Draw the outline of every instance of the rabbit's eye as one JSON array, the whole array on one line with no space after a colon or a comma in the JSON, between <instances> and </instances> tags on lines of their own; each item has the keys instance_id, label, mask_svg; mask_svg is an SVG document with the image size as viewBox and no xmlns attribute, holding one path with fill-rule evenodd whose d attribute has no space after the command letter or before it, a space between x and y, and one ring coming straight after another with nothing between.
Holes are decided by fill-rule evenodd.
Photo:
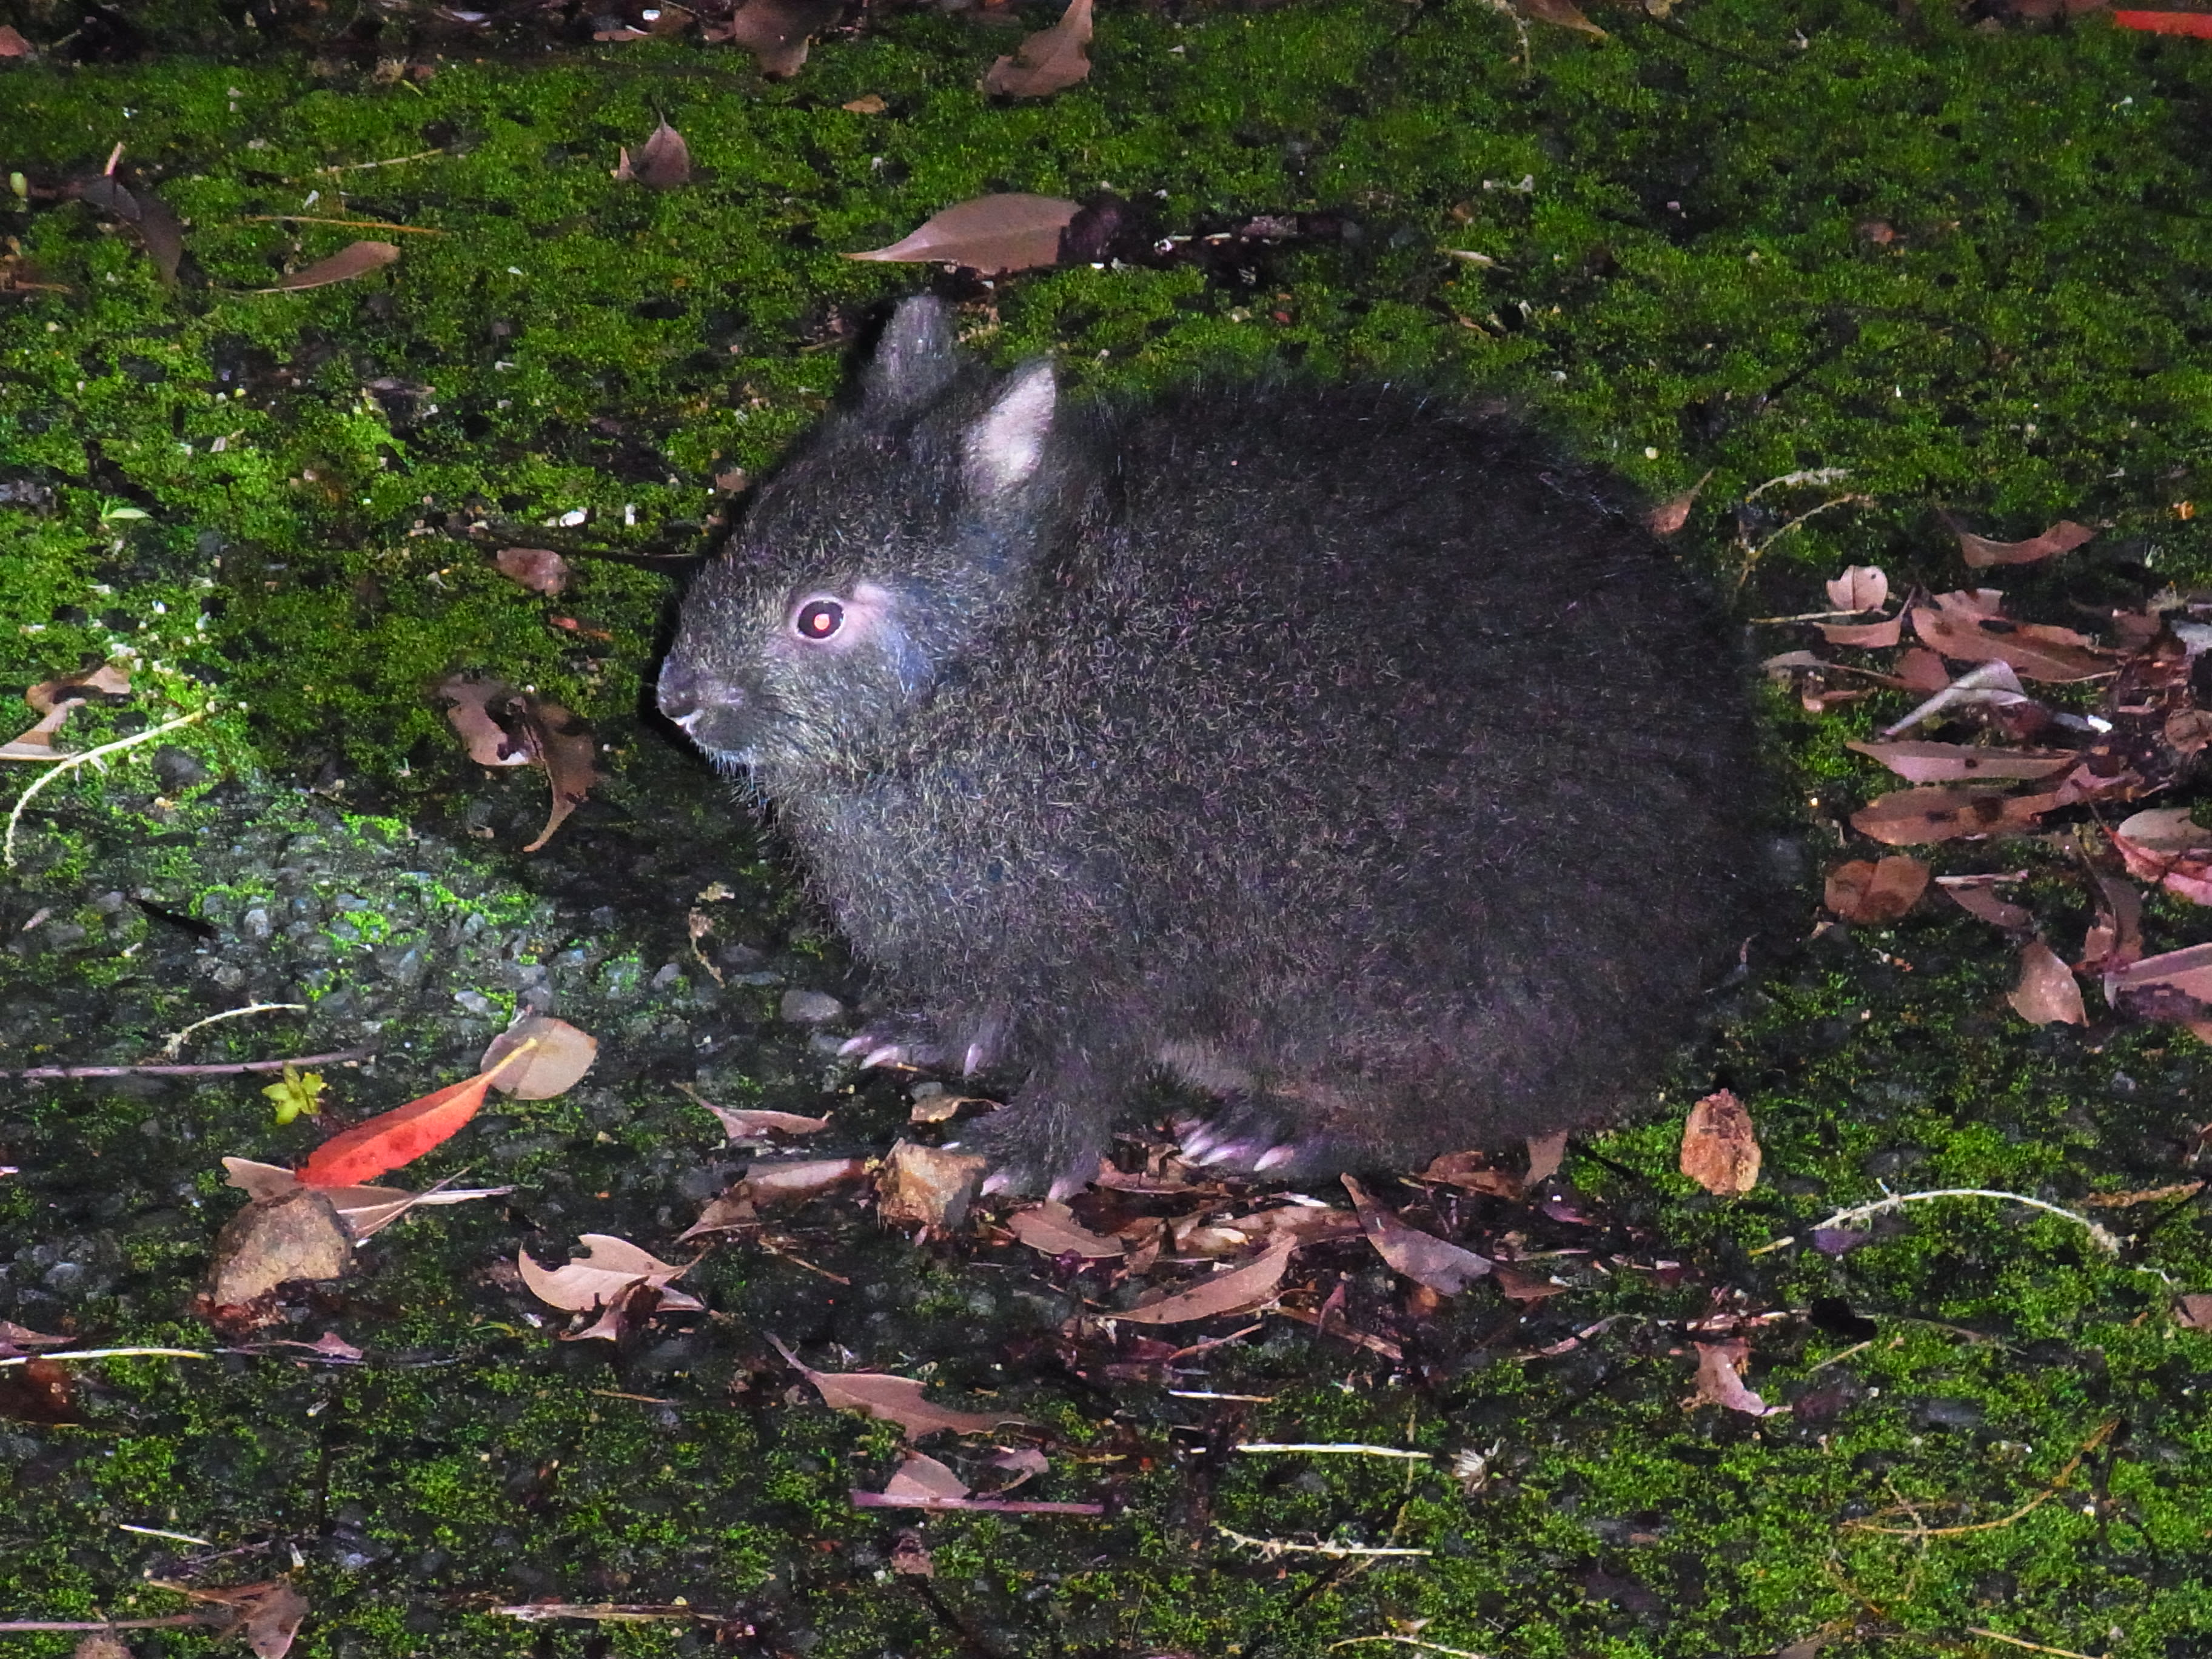
<instances>
[{"instance_id":1,"label":"rabbit's eye","mask_svg":"<svg viewBox=\"0 0 2212 1659\"><path fill-rule=\"evenodd\" d=\"M837 602L825 598L808 601L800 606L794 619L794 628L802 639L812 641L824 640L835 635L844 623L844 607Z\"/></svg>"}]
</instances>

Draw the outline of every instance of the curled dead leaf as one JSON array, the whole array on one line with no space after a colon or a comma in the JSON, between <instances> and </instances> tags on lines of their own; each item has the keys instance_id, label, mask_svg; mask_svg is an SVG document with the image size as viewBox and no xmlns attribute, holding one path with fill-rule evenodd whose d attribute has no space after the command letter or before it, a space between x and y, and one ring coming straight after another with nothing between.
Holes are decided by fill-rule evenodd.
<instances>
[{"instance_id":1,"label":"curled dead leaf","mask_svg":"<svg viewBox=\"0 0 2212 1659\"><path fill-rule=\"evenodd\" d=\"M290 274L270 286L252 291L263 294L300 291L356 279L398 260L400 250L396 244L380 240L358 240L331 255Z\"/></svg>"},{"instance_id":2,"label":"curled dead leaf","mask_svg":"<svg viewBox=\"0 0 2212 1659\"><path fill-rule=\"evenodd\" d=\"M617 182L635 182L655 190L670 190L691 182L691 164L686 140L663 118L633 160L626 148L620 150L618 164L612 175Z\"/></svg>"},{"instance_id":3,"label":"curled dead leaf","mask_svg":"<svg viewBox=\"0 0 2212 1659\"><path fill-rule=\"evenodd\" d=\"M1092 0L1070 0L1056 24L1024 38L1012 56L999 58L982 79L981 89L988 94L1018 97L1041 97L1076 84L1089 76L1091 66L1085 50L1092 37Z\"/></svg>"},{"instance_id":4,"label":"curled dead leaf","mask_svg":"<svg viewBox=\"0 0 2212 1659\"><path fill-rule=\"evenodd\" d=\"M564 592L572 574L568 562L557 551L544 549L512 547L500 550L495 556L495 568L504 575L526 588L550 598Z\"/></svg>"},{"instance_id":5,"label":"curled dead leaf","mask_svg":"<svg viewBox=\"0 0 2212 1659\"><path fill-rule=\"evenodd\" d=\"M599 1040L568 1023L538 1013L521 1018L492 1041L481 1057L481 1071L494 1075L493 1088L516 1099L538 1100L556 1097L574 1085L594 1063ZM531 1051L512 1066L502 1064L527 1046Z\"/></svg>"},{"instance_id":6,"label":"curled dead leaf","mask_svg":"<svg viewBox=\"0 0 2212 1659\"><path fill-rule=\"evenodd\" d=\"M2067 963L2039 939L2021 948L2020 977L2007 1000L2021 1018L2037 1025L2057 1023L2085 1024L2087 1018L2080 985Z\"/></svg>"},{"instance_id":7,"label":"curled dead leaf","mask_svg":"<svg viewBox=\"0 0 2212 1659\"><path fill-rule=\"evenodd\" d=\"M1824 897L1826 907L1846 922L1875 924L1893 921L1905 915L1918 902L1930 878L1929 866L1910 855L1896 854L1877 861L1853 860L1838 867L1826 878Z\"/></svg>"},{"instance_id":8,"label":"curled dead leaf","mask_svg":"<svg viewBox=\"0 0 2212 1659\"><path fill-rule=\"evenodd\" d=\"M1825 585L1830 604L1837 611L1862 612L1879 611L1887 605L1890 590L1886 573L1879 566L1851 566Z\"/></svg>"},{"instance_id":9,"label":"curled dead leaf","mask_svg":"<svg viewBox=\"0 0 2212 1659\"><path fill-rule=\"evenodd\" d=\"M885 247L846 254L848 260L953 264L969 268L984 276L1057 264L1062 233L1081 209L1074 201L1011 192L975 198L940 211L900 240Z\"/></svg>"},{"instance_id":10,"label":"curled dead leaf","mask_svg":"<svg viewBox=\"0 0 2212 1659\"><path fill-rule=\"evenodd\" d=\"M924 1384L919 1381L882 1373L818 1371L805 1365L785 1343L771 1334L769 1339L787 1360L817 1388L826 1405L836 1409L854 1410L899 1425L910 1441L945 1429L958 1433L986 1431L1001 1424L1025 1421L1014 1413L1000 1411L959 1412L923 1399Z\"/></svg>"},{"instance_id":11,"label":"curled dead leaf","mask_svg":"<svg viewBox=\"0 0 2212 1659\"><path fill-rule=\"evenodd\" d=\"M1844 746L1874 759L1911 783L1924 784L1978 781L2037 781L2063 772L2079 761L2080 756L2073 751L2017 750L1988 746L1906 741L1884 742L1850 741Z\"/></svg>"},{"instance_id":12,"label":"curled dead leaf","mask_svg":"<svg viewBox=\"0 0 2212 1659\"><path fill-rule=\"evenodd\" d=\"M1943 520L1957 537L1963 561L1972 568L2039 562L2080 546L2093 538L2096 532L2073 521L2063 520L2035 538L2005 544L1970 532L1953 516L1945 513Z\"/></svg>"},{"instance_id":13,"label":"curled dead leaf","mask_svg":"<svg viewBox=\"0 0 2212 1659\"><path fill-rule=\"evenodd\" d=\"M1280 1237L1251 1263L1200 1281L1191 1288L1112 1316L1121 1322L1141 1324L1164 1324L1189 1322L1247 1311L1274 1299L1297 1240Z\"/></svg>"},{"instance_id":14,"label":"curled dead leaf","mask_svg":"<svg viewBox=\"0 0 2212 1659\"><path fill-rule=\"evenodd\" d=\"M1007 1225L1020 1243L1048 1256L1074 1255L1094 1260L1120 1260L1125 1253L1121 1241L1094 1233L1077 1222L1066 1204L1049 1201L1017 1212L1008 1218Z\"/></svg>"},{"instance_id":15,"label":"curled dead leaf","mask_svg":"<svg viewBox=\"0 0 2212 1659\"><path fill-rule=\"evenodd\" d=\"M1352 1200L1361 1227L1371 1245L1393 1270L1442 1295L1456 1295L1473 1281L1491 1273L1495 1264L1490 1259L1413 1227L1376 1204L1352 1176L1340 1177Z\"/></svg>"},{"instance_id":16,"label":"curled dead leaf","mask_svg":"<svg viewBox=\"0 0 2212 1659\"><path fill-rule=\"evenodd\" d=\"M1680 1171L1707 1191L1724 1197L1750 1192L1757 1183L1762 1157L1748 1110L1730 1091L1723 1089L1696 1101L1686 1121L1680 1154Z\"/></svg>"}]
</instances>

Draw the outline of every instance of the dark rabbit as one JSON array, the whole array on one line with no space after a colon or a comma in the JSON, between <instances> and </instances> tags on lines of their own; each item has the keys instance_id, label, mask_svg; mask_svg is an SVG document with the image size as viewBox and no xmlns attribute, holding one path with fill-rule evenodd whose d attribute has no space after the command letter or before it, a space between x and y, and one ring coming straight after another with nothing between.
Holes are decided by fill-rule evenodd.
<instances>
[{"instance_id":1,"label":"dark rabbit","mask_svg":"<svg viewBox=\"0 0 2212 1659\"><path fill-rule=\"evenodd\" d=\"M1045 362L998 375L956 350L945 307L919 298L897 309L852 405L833 415L762 488L733 542L688 594L659 701L719 766L746 770L895 1013L848 1048L1004 1078L1016 1092L969 1134L1012 1190L1079 1188L1153 1079L1176 1079L1213 1097L1185 1152L1229 1169L1301 1178L1586 1125L1622 1114L1646 1094L1756 924L1770 859L1756 817L1754 738L1735 632L1697 582L1615 501L1613 486L1501 416L1390 389L1273 381L1193 386L1151 402L1067 404Z\"/></svg>"}]
</instances>

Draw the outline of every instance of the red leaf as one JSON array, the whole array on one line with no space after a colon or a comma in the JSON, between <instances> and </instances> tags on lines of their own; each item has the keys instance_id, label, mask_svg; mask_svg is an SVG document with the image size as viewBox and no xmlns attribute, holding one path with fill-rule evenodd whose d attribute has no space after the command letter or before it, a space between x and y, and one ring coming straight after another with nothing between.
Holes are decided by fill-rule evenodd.
<instances>
[{"instance_id":1,"label":"red leaf","mask_svg":"<svg viewBox=\"0 0 2212 1659\"><path fill-rule=\"evenodd\" d=\"M2114 10L2111 15L2115 26L2126 29L2212 40L2212 13L2130 10Z\"/></svg>"},{"instance_id":2,"label":"red leaf","mask_svg":"<svg viewBox=\"0 0 2212 1659\"><path fill-rule=\"evenodd\" d=\"M318 1146L296 1173L301 1185L317 1188L342 1188L362 1184L414 1160L458 1133L481 1107L489 1087L523 1054L535 1051L532 1045L517 1048L492 1069L363 1121Z\"/></svg>"}]
</instances>

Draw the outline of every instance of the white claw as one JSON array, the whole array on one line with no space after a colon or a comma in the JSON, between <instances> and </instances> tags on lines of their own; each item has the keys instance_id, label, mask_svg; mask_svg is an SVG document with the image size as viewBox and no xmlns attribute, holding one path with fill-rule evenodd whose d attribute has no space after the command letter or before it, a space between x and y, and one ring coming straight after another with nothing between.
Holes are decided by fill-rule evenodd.
<instances>
[{"instance_id":1,"label":"white claw","mask_svg":"<svg viewBox=\"0 0 2212 1659\"><path fill-rule=\"evenodd\" d=\"M1048 1192L1048 1201L1061 1203L1084 1192L1090 1183L1083 1179L1064 1176L1053 1182Z\"/></svg>"},{"instance_id":2,"label":"white claw","mask_svg":"<svg viewBox=\"0 0 2212 1659\"><path fill-rule=\"evenodd\" d=\"M841 1057L854 1054L867 1048L876 1040L872 1034L865 1033L849 1038L842 1043L837 1052Z\"/></svg>"},{"instance_id":3,"label":"white claw","mask_svg":"<svg viewBox=\"0 0 2212 1659\"><path fill-rule=\"evenodd\" d=\"M1226 1142L1212 1146L1196 1158L1195 1162L1202 1166L1210 1167L1231 1162L1236 1158L1238 1149L1234 1142Z\"/></svg>"},{"instance_id":4,"label":"white claw","mask_svg":"<svg viewBox=\"0 0 2212 1659\"><path fill-rule=\"evenodd\" d=\"M1216 1144L1215 1136L1208 1130L1201 1126L1194 1128L1182 1135L1180 1145L1182 1152L1187 1161L1203 1162L1206 1155Z\"/></svg>"},{"instance_id":5,"label":"white claw","mask_svg":"<svg viewBox=\"0 0 2212 1659\"><path fill-rule=\"evenodd\" d=\"M1007 1172L1002 1170L993 1173L985 1178L979 1189L983 1195L994 1195L1011 1191L1012 1188L1012 1177Z\"/></svg>"},{"instance_id":6,"label":"white claw","mask_svg":"<svg viewBox=\"0 0 2212 1659\"><path fill-rule=\"evenodd\" d=\"M1292 1144L1277 1145L1261 1154L1255 1162L1253 1167L1255 1173L1261 1173L1290 1163L1296 1156L1297 1149Z\"/></svg>"},{"instance_id":7,"label":"white claw","mask_svg":"<svg viewBox=\"0 0 2212 1659\"><path fill-rule=\"evenodd\" d=\"M967 1048L963 1060L963 1077L972 1076L982 1066L984 1057L983 1045L980 1042L972 1042Z\"/></svg>"},{"instance_id":8,"label":"white claw","mask_svg":"<svg viewBox=\"0 0 2212 1659\"><path fill-rule=\"evenodd\" d=\"M894 1065L902 1063L905 1052L901 1045L886 1044L872 1049L860 1063L860 1068L864 1070L887 1064Z\"/></svg>"}]
</instances>

